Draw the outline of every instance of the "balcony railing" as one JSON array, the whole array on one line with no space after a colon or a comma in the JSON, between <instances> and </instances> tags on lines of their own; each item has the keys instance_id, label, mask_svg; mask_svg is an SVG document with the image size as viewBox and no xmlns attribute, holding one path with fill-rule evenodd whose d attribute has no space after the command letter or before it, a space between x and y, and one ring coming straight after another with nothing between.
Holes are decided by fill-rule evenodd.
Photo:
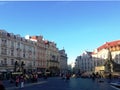
<instances>
[{"instance_id":1,"label":"balcony railing","mask_svg":"<svg viewBox=\"0 0 120 90\"><path fill-rule=\"evenodd\" d=\"M9 65L7 64L0 64L1 67Z\"/></svg>"}]
</instances>

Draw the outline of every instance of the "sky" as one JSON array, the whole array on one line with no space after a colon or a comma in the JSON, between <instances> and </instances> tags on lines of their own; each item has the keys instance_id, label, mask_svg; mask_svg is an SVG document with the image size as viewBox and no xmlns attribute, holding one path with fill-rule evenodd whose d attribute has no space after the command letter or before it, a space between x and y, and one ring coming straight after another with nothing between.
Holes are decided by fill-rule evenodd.
<instances>
[{"instance_id":1,"label":"sky","mask_svg":"<svg viewBox=\"0 0 120 90\"><path fill-rule=\"evenodd\" d=\"M108 42L116 40L120 40L120 1L4 1L0 1L0 29L3 29L10 33L19 34L23 37L25 37L25 35L41 35L46 39L50 41L54 41L57 45L57 46L60 50L64 48L66 53L68 57L68 63L71 63L75 61L75 59L85 51L92 51L102 45L106 42Z\"/></svg>"}]
</instances>

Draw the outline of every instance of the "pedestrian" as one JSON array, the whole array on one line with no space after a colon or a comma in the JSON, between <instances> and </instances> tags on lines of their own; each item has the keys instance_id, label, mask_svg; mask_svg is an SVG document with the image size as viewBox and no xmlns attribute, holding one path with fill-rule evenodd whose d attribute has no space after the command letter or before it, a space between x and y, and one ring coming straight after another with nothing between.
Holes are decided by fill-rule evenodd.
<instances>
[{"instance_id":1,"label":"pedestrian","mask_svg":"<svg viewBox=\"0 0 120 90\"><path fill-rule=\"evenodd\" d=\"M20 77L20 87L23 88L24 86L24 76L22 74Z\"/></svg>"},{"instance_id":2,"label":"pedestrian","mask_svg":"<svg viewBox=\"0 0 120 90\"><path fill-rule=\"evenodd\" d=\"M109 76L108 76L110 80L112 79L112 75L113 74L109 73Z\"/></svg>"},{"instance_id":3,"label":"pedestrian","mask_svg":"<svg viewBox=\"0 0 120 90\"><path fill-rule=\"evenodd\" d=\"M39 75L35 74L35 82L39 81L38 80L38 76Z\"/></svg>"},{"instance_id":4,"label":"pedestrian","mask_svg":"<svg viewBox=\"0 0 120 90\"><path fill-rule=\"evenodd\" d=\"M0 90L5 90L5 88L1 80L0 82Z\"/></svg>"},{"instance_id":5,"label":"pedestrian","mask_svg":"<svg viewBox=\"0 0 120 90\"><path fill-rule=\"evenodd\" d=\"M92 76L92 80L94 81L96 77L95 73L93 71Z\"/></svg>"},{"instance_id":6,"label":"pedestrian","mask_svg":"<svg viewBox=\"0 0 120 90\"><path fill-rule=\"evenodd\" d=\"M44 74L44 79L47 79L47 73Z\"/></svg>"},{"instance_id":7,"label":"pedestrian","mask_svg":"<svg viewBox=\"0 0 120 90\"><path fill-rule=\"evenodd\" d=\"M62 77L62 79L65 79L65 74L63 74Z\"/></svg>"},{"instance_id":8,"label":"pedestrian","mask_svg":"<svg viewBox=\"0 0 120 90\"><path fill-rule=\"evenodd\" d=\"M66 75L66 80L69 80L70 78L70 74L68 72Z\"/></svg>"},{"instance_id":9,"label":"pedestrian","mask_svg":"<svg viewBox=\"0 0 120 90\"><path fill-rule=\"evenodd\" d=\"M19 81L19 76L16 76L16 80L15 81L16 87L18 87Z\"/></svg>"}]
</instances>

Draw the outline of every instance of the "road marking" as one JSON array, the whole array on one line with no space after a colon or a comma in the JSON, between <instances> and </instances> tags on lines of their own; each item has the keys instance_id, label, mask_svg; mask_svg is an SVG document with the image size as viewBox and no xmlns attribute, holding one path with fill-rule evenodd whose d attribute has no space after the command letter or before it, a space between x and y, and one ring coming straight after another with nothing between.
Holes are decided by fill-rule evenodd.
<instances>
[{"instance_id":1,"label":"road marking","mask_svg":"<svg viewBox=\"0 0 120 90\"><path fill-rule=\"evenodd\" d=\"M111 87L115 89L120 90L120 88L118 88L114 86L111 85Z\"/></svg>"}]
</instances>

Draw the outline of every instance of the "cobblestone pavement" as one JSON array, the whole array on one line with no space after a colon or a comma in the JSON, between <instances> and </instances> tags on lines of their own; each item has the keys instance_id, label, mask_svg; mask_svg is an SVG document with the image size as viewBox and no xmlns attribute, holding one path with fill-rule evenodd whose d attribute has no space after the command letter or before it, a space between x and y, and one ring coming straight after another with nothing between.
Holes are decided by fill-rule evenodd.
<instances>
[{"instance_id":1,"label":"cobblestone pavement","mask_svg":"<svg viewBox=\"0 0 120 90\"><path fill-rule=\"evenodd\" d=\"M105 80L104 82L98 82L98 80L93 81L92 79L75 78L70 78L72 79L65 81L67 80L64 80L59 77L51 77L53 78L49 78L46 80L42 80L36 83L33 83L25 84L25 86L26 87L22 88L17 87L17 88L14 86L10 87L6 87L6 90L116 90L116 88L114 88L108 83L109 82Z\"/></svg>"}]
</instances>

